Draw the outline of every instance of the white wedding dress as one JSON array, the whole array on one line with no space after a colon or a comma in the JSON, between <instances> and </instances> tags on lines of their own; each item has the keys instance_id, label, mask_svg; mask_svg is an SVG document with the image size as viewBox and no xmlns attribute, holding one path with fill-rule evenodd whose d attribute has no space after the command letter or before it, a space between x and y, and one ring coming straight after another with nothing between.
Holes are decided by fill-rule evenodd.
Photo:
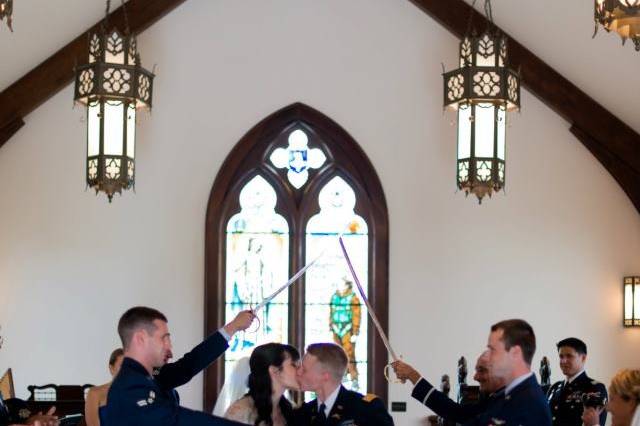
<instances>
[{"instance_id":1,"label":"white wedding dress","mask_svg":"<svg viewBox=\"0 0 640 426\"><path fill-rule=\"evenodd\" d=\"M248 356L238 360L235 367L228 378L225 381L214 407L213 414L219 417L223 417L231 405L245 395L248 391L247 380L250 373L249 360Z\"/></svg>"},{"instance_id":2,"label":"white wedding dress","mask_svg":"<svg viewBox=\"0 0 640 426\"><path fill-rule=\"evenodd\" d=\"M254 425L258 417L258 413L251 396L245 396L232 404L226 412L224 417L227 419L232 420L250 425ZM286 422L279 409L280 408L276 408L276 414L273 419L273 426L286 426Z\"/></svg>"}]
</instances>

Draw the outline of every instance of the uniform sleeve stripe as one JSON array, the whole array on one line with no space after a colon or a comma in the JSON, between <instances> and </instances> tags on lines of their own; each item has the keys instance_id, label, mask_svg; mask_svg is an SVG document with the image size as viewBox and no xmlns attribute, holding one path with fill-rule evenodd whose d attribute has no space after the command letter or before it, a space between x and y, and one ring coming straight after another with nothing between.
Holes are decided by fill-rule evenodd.
<instances>
[{"instance_id":1,"label":"uniform sleeve stripe","mask_svg":"<svg viewBox=\"0 0 640 426\"><path fill-rule=\"evenodd\" d=\"M431 394L435 391L435 388L432 387L427 394L422 402L424 406L425 404L426 406L426 402Z\"/></svg>"}]
</instances>

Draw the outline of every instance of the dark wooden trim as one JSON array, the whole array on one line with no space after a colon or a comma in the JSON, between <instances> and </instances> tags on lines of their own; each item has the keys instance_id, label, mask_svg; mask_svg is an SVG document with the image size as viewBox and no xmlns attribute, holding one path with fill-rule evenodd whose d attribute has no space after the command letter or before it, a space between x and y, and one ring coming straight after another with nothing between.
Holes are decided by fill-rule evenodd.
<instances>
[{"instance_id":1,"label":"dark wooden trim","mask_svg":"<svg viewBox=\"0 0 640 426\"><path fill-rule=\"evenodd\" d=\"M640 173L636 171L626 164L619 161L617 157L610 152L600 143L594 139L587 133L575 125L570 127L570 131L600 162L618 182L635 206L638 211L640 211Z\"/></svg>"},{"instance_id":2,"label":"dark wooden trim","mask_svg":"<svg viewBox=\"0 0 640 426\"><path fill-rule=\"evenodd\" d=\"M15 118L9 120L4 126L0 127L0 147L7 141L25 124L22 118L18 117L13 117Z\"/></svg>"},{"instance_id":3,"label":"dark wooden trim","mask_svg":"<svg viewBox=\"0 0 640 426\"><path fill-rule=\"evenodd\" d=\"M12 122L17 117L22 119L51 97L61 90L73 80L75 66L88 61L88 34L99 27L102 21L97 23L22 77L0 93L0 147L14 134L10 132ZM134 34L140 33L186 0L131 0L126 3L126 9L130 30ZM109 15L109 24L118 28L122 31L125 27L122 6Z\"/></svg>"},{"instance_id":4,"label":"dark wooden trim","mask_svg":"<svg viewBox=\"0 0 640 426\"><path fill-rule=\"evenodd\" d=\"M508 35L509 61L513 67L521 72L523 85L544 103L578 129L584 137L579 138L613 176L630 198L640 212L640 194L635 188L635 184L626 171L640 173L640 135L517 41ZM456 36L462 38L467 30L469 17L473 13L473 27L480 31L484 30L489 23L485 17L463 0L409 0ZM606 160L595 152L606 152Z\"/></svg>"},{"instance_id":5,"label":"dark wooden trim","mask_svg":"<svg viewBox=\"0 0 640 426\"><path fill-rule=\"evenodd\" d=\"M389 229L387 205L381 183L369 159L354 139L341 127L323 114L303 104L296 103L274 113L257 124L236 144L218 172L209 199L206 217L205 236L205 331L207 336L222 326L224 314L221 303L224 299L225 266L224 262L225 226L228 219L237 209L237 198L242 185L258 172L270 181L280 196L277 211L290 221L290 273L296 272L305 262L303 224L318 210L317 196L324 183L336 175L343 177L353 186L358 198L357 212L365 218L369 227L369 297L385 330L388 330L388 285ZM270 167L264 158L276 143L295 126L303 126L310 136L310 145L324 144L323 149L329 156L326 167L311 173L309 180L301 191L292 191L283 173ZM383 370L388 358L385 348L369 319L369 390L387 400L387 383L383 376ZM291 287L290 298L293 308L290 313L291 343L299 347L303 344L304 333L302 305L304 301L304 284ZM217 362L205 371L204 388L204 407L207 412L212 409L223 380L223 362Z\"/></svg>"}]
</instances>

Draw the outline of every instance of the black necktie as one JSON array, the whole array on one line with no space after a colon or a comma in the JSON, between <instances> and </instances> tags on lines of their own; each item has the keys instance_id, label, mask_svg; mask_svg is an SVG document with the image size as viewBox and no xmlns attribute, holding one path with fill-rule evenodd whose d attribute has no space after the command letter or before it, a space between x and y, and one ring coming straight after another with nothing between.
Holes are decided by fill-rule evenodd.
<instances>
[{"instance_id":1,"label":"black necktie","mask_svg":"<svg viewBox=\"0 0 640 426\"><path fill-rule=\"evenodd\" d=\"M319 410L317 418L317 424L322 425L326 424L327 419L325 411L326 409L326 405L323 403L322 403L319 408Z\"/></svg>"}]
</instances>

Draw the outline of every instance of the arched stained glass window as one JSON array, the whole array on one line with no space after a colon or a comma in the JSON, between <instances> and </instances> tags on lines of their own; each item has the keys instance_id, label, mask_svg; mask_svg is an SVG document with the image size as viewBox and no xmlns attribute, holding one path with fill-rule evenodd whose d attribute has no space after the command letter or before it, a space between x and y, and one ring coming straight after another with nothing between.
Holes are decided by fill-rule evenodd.
<instances>
[{"instance_id":1,"label":"arched stained glass window","mask_svg":"<svg viewBox=\"0 0 640 426\"><path fill-rule=\"evenodd\" d=\"M387 384L382 372L389 356L371 324L365 305L356 288L336 239L341 233L365 292L385 329L388 321L388 218L386 204L379 178L369 160L358 144L337 124L322 114L302 104L294 104L269 116L248 132L232 150L217 175L208 204L205 235L205 322L207 336L234 317L237 312L257 304L327 247L322 257L297 283L281 294L259 313L260 325L255 332L239 333L233 338L222 362L217 362L206 370L204 385L205 410L211 410L224 379L238 358L249 355L255 346L269 341L288 342L303 351L307 344L317 342L336 342L344 348L351 360L343 385L363 393L374 392L386 400Z\"/></svg>"},{"instance_id":2,"label":"arched stained glass window","mask_svg":"<svg viewBox=\"0 0 640 426\"><path fill-rule=\"evenodd\" d=\"M289 234L287 221L280 215L275 212L277 198L274 190L265 179L258 175L249 181L239 193L240 212L232 216L228 222L226 230L226 280L225 315L226 319L233 318L239 312L256 305L288 279L289 247ZM226 364L225 375L230 373L235 363L239 358L250 355L251 349L257 345L273 341L286 343L288 339L288 292L284 291L262 309L258 314L259 325L255 331L236 334L230 343L230 347L225 357Z\"/></svg>"}]
</instances>

